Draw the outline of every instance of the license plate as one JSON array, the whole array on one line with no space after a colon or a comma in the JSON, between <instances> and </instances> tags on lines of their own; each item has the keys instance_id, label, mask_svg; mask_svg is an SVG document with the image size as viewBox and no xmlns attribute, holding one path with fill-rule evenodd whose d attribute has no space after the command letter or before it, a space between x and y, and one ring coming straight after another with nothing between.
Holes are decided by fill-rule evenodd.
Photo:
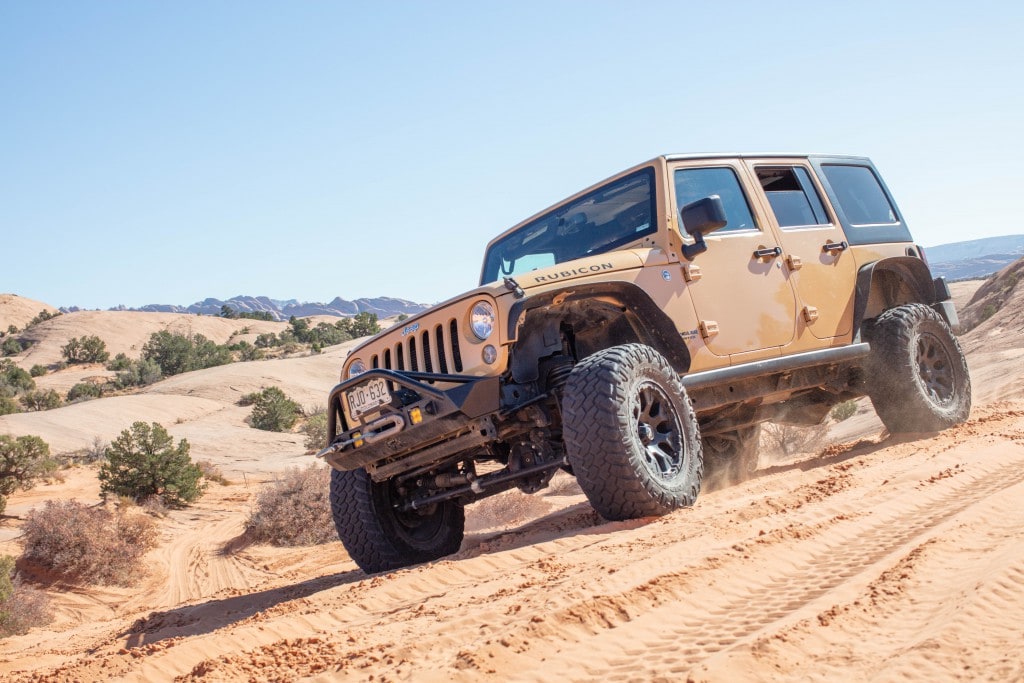
<instances>
[{"instance_id":1,"label":"license plate","mask_svg":"<svg viewBox=\"0 0 1024 683\"><path fill-rule=\"evenodd\" d=\"M359 417L391 402L391 397L387 380L379 378L373 378L346 393L350 411L353 417Z\"/></svg>"}]
</instances>

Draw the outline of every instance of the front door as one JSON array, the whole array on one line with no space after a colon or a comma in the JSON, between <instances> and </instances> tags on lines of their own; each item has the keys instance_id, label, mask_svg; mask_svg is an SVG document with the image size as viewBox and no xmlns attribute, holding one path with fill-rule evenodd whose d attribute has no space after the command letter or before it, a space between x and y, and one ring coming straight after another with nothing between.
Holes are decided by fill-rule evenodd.
<instances>
[{"instance_id":1,"label":"front door","mask_svg":"<svg viewBox=\"0 0 1024 683\"><path fill-rule=\"evenodd\" d=\"M796 301L787 270L783 265L779 241L772 228L751 202L740 181L746 171L739 163L723 162L719 165L709 167L706 162L683 162L671 166L676 217L680 208L691 202L713 195L721 197L728 221L726 226L706 236L707 250L682 265L690 280L687 284L700 324L700 332L712 354L725 357L745 354L744 359L775 355L794 338Z\"/></svg>"},{"instance_id":2,"label":"front door","mask_svg":"<svg viewBox=\"0 0 1024 683\"><path fill-rule=\"evenodd\" d=\"M814 337L824 341L850 334L852 326L856 267L839 223L828 210L822 199L823 194L815 183L813 170L804 160L747 160L748 166L759 182L763 204L780 236L786 265L793 273L793 281L800 299L800 316Z\"/></svg>"}]
</instances>

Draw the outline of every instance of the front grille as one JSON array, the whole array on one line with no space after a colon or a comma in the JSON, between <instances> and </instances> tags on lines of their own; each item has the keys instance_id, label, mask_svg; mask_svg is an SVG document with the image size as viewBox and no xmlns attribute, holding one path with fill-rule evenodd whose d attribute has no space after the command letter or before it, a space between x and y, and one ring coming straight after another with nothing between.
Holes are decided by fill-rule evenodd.
<instances>
[{"instance_id":1,"label":"front grille","mask_svg":"<svg viewBox=\"0 0 1024 683\"><path fill-rule=\"evenodd\" d=\"M377 354L372 355L370 359L371 367L376 368L417 371L421 369L425 372L434 372L435 368L442 374L447 374L451 371L458 373L463 371L463 365L459 345L458 322L453 318L446 326L438 324L433 330L425 330L417 335L407 337L406 342L399 342Z\"/></svg>"}]
</instances>

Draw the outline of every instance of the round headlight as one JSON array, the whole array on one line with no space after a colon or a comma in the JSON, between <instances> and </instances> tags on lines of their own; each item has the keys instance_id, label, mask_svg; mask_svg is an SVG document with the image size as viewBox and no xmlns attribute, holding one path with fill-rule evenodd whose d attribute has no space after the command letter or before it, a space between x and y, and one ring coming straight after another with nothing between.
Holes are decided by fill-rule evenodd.
<instances>
[{"instance_id":1,"label":"round headlight","mask_svg":"<svg viewBox=\"0 0 1024 683\"><path fill-rule=\"evenodd\" d=\"M347 378L351 378L359 375L365 373L367 369L364 363L361 359L355 359L349 366L347 370Z\"/></svg>"},{"instance_id":2,"label":"round headlight","mask_svg":"<svg viewBox=\"0 0 1024 683\"><path fill-rule=\"evenodd\" d=\"M475 304L472 309L470 319L470 326L473 333L480 340L486 340L491 334L494 328L495 316L492 305L486 301L480 301Z\"/></svg>"}]
</instances>

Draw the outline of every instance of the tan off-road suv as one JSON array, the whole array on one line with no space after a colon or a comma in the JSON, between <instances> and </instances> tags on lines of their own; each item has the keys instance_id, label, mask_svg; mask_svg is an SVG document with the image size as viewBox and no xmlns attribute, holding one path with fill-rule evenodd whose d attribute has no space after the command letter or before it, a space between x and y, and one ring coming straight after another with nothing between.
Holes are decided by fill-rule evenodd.
<instances>
[{"instance_id":1,"label":"tan off-road suv","mask_svg":"<svg viewBox=\"0 0 1024 683\"><path fill-rule=\"evenodd\" d=\"M869 159L846 155L662 155L576 194L498 236L486 248L480 286L378 335L352 351L329 398L329 444L320 454L332 466L331 501L337 532L353 560L368 573L436 559L457 550L463 537L465 505L513 487L532 493L544 488L560 467L574 475L595 509L608 520L660 515L694 503L705 476L724 477L755 466L760 423L817 424L835 403L867 394L890 432L934 431L965 421L970 408L970 377L952 329L957 319L945 281L935 278L884 183Z\"/></svg>"}]
</instances>

